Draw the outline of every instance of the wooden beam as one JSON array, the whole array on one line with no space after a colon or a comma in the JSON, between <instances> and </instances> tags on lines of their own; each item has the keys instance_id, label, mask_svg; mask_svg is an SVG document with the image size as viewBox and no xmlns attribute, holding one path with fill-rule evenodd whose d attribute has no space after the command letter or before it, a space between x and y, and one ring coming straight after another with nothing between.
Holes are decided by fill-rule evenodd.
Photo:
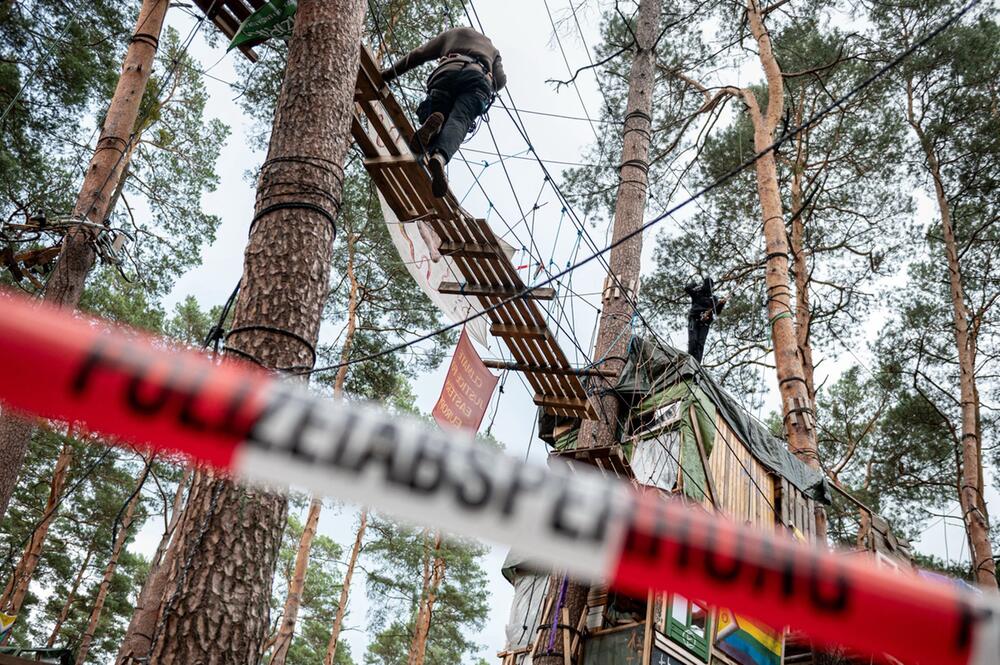
<instances>
[{"instance_id":1,"label":"wooden beam","mask_svg":"<svg viewBox=\"0 0 1000 665\"><path fill-rule=\"evenodd\" d=\"M556 291L552 288L539 288L529 293L522 295L522 289L479 284L451 282L441 282L438 288L439 293L452 295L483 296L506 298L522 297L526 299L545 300L554 300Z\"/></svg>"},{"instance_id":2,"label":"wooden beam","mask_svg":"<svg viewBox=\"0 0 1000 665\"><path fill-rule=\"evenodd\" d=\"M548 337L550 333L546 327L538 326L530 326L507 324L492 324L490 327L490 334L496 337L513 338L544 338Z\"/></svg>"},{"instance_id":3,"label":"wooden beam","mask_svg":"<svg viewBox=\"0 0 1000 665\"><path fill-rule=\"evenodd\" d=\"M443 242L439 248L440 254L451 256L456 256L464 258L473 258L481 256L498 256L502 254L502 251L498 245L492 245L476 243L452 242Z\"/></svg>"},{"instance_id":4,"label":"wooden beam","mask_svg":"<svg viewBox=\"0 0 1000 665\"><path fill-rule=\"evenodd\" d=\"M718 502L718 494L702 438L697 417L695 405L693 403L689 408L689 416L693 430L699 455L706 481L709 498L713 506L717 511L722 509Z\"/></svg>"},{"instance_id":5,"label":"wooden beam","mask_svg":"<svg viewBox=\"0 0 1000 665\"><path fill-rule=\"evenodd\" d=\"M530 373L578 376L602 376L610 378L617 378L617 373L611 370L590 367L586 368L542 366L494 360L483 360L484 365L489 368L496 369Z\"/></svg>"},{"instance_id":6,"label":"wooden beam","mask_svg":"<svg viewBox=\"0 0 1000 665\"><path fill-rule=\"evenodd\" d=\"M589 406L589 402L586 398L563 397L544 395L534 395L534 402L535 404L544 408L563 409L581 412L586 412Z\"/></svg>"},{"instance_id":7,"label":"wooden beam","mask_svg":"<svg viewBox=\"0 0 1000 665\"><path fill-rule=\"evenodd\" d=\"M415 164L416 160L412 154L402 154L397 156L389 155L368 158L364 159L364 164L368 169L390 166L397 166L405 164Z\"/></svg>"}]
</instances>

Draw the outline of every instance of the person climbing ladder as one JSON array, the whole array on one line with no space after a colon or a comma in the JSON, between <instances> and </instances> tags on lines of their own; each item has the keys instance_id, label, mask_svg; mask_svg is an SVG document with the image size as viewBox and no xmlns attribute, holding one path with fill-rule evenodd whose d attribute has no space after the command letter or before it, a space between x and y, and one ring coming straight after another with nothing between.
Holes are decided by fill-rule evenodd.
<instances>
[{"instance_id":1,"label":"person climbing ladder","mask_svg":"<svg viewBox=\"0 0 1000 665\"><path fill-rule=\"evenodd\" d=\"M432 177L432 188L435 196L443 198L448 189L446 166L457 151L465 137L474 127L477 119L486 113L495 94L505 86L506 79L500 54L489 38L471 28L460 27L445 31L412 51L381 72L383 79L387 82L434 59L438 59L438 64L427 80L427 97L418 105L417 114L422 126L416 131L411 147L415 153L426 155L428 168Z\"/></svg>"},{"instance_id":2,"label":"person climbing ladder","mask_svg":"<svg viewBox=\"0 0 1000 665\"><path fill-rule=\"evenodd\" d=\"M684 289L691 299L691 305L688 315L688 353L700 363L703 357L705 345L712 321L723 309L728 299L716 297L713 292L713 280L709 277L703 277L699 283L700 275L693 275Z\"/></svg>"}]
</instances>

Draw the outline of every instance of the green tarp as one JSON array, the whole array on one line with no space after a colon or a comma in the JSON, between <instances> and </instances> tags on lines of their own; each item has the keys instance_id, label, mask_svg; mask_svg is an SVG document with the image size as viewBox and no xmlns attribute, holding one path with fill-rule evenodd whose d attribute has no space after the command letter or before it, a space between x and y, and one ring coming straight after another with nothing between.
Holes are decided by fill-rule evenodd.
<instances>
[{"instance_id":1,"label":"green tarp","mask_svg":"<svg viewBox=\"0 0 1000 665\"><path fill-rule=\"evenodd\" d=\"M626 365L622 371L615 389L619 396L634 409L643 400L656 399L665 402L687 392L688 403L696 403L700 427L707 447L715 439L714 408L718 410L739 439L747 445L756 459L767 468L786 479L806 495L827 505L831 502L830 490L824 477L807 466L788 451L786 445L756 421L688 355L668 346L660 345L644 338L634 337L630 341ZM685 476L696 473L685 464ZM692 459L692 455L685 454L683 458ZM710 429L705 429L706 421Z\"/></svg>"},{"instance_id":2,"label":"green tarp","mask_svg":"<svg viewBox=\"0 0 1000 665\"><path fill-rule=\"evenodd\" d=\"M700 389L681 383L668 386L646 398L635 407L640 412L650 412L660 406L680 401L680 411L681 417L675 430L679 430L681 450L680 459L683 468L677 472L682 478L682 485L684 494L699 502L707 495L707 482L698 450L692 422L687 415L692 405L694 406L700 437L705 446L705 454L710 455L715 435L715 423L716 411L715 406ZM639 436L641 442L647 438Z\"/></svg>"},{"instance_id":3,"label":"green tarp","mask_svg":"<svg viewBox=\"0 0 1000 665\"><path fill-rule=\"evenodd\" d=\"M273 38L287 39L291 37L295 13L297 8L295 0L271 0L256 11L243 22L229 45L229 50L239 47L253 47Z\"/></svg>"}]
</instances>

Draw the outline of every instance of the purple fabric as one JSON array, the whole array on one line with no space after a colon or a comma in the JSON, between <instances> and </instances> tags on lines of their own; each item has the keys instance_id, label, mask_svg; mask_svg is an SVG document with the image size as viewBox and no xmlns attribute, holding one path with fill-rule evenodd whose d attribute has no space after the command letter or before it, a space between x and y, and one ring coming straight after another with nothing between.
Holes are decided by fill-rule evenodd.
<instances>
[{"instance_id":1,"label":"purple fabric","mask_svg":"<svg viewBox=\"0 0 1000 665\"><path fill-rule=\"evenodd\" d=\"M556 606L553 613L553 617L547 649L547 653L551 654L553 647L554 647L559 616L563 605L568 584L568 578L564 575L562 579L560 590Z\"/></svg>"}]
</instances>

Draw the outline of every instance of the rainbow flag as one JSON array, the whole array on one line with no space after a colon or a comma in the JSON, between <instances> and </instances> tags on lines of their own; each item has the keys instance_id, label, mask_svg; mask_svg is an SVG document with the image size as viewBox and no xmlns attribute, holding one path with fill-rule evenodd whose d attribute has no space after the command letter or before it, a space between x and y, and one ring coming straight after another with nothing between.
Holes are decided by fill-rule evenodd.
<instances>
[{"instance_id":1,"label":"rainbow flag","mask_svg":"<svg viewBox=\"0 0 1000 665\"><path fill-rule=\"evenodd\" d=\"M735 614L726 609L719 609L715 647L742 665L780 665L782 659L783 641L782 631L775 631L744 616Z\"/></svg>"},{"instance_id":2,"label":"rainbow flag","mask_svg":"<svg viewBox=\"0 0 1000 665\"><path fill-rule=\"evenodd\" d=\"M16 619L16 615L12 615L0 612L0 642L8 636Z\"/></svg>"}]
</instances>

